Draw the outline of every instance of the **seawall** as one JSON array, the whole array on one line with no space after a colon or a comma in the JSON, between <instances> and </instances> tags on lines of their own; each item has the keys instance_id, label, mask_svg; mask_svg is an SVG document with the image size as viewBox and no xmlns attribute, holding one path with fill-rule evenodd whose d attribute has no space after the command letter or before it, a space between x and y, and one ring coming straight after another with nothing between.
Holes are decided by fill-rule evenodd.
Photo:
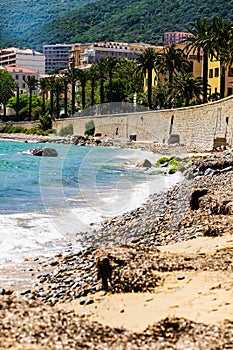
<instances>
[{"instance_id":1,"label":"seawall","mask_svg":"<svg viewBox=\"0 0 233 350\"><path fill-rule=\"evenodd\" d=\"M207 104L190 107L176 109L130 113L111 115L106 115L90 117L74 117L66 119L60 119L53 122L53 127L59 133L63 127L73 124L73 133L76 135L84 135L86 122L93 120L95 124L95 133L100 133L107 136L122 139L128 139L134 135L135 140L152 141L160 143L179 143L189 147L206 150L210 150L215 146L227 144L232 147L233 117L233 95L222 100Z\"/></svg>"}]
</instances>

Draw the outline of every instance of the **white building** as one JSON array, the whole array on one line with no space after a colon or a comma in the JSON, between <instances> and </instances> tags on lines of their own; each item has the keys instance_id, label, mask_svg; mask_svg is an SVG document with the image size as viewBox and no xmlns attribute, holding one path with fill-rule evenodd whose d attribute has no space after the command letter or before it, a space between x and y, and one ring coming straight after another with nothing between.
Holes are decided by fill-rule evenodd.
<instances>
[{"instance_id":1,"label":"white building","mask_svg":"<svg viewBox=\"0 0 233 350\"><path fill-rule=\"evenodd\" d=\"M11 48L1 49L0 52L0 66L4 67L9 66L16 67L16 66L20 67L24 67L30 69L39 73L40 74L44 74L45 72L45 55L42 53L29 49L23 49L23 50L13 47L9 47Z\"/></svg>"}]
</instances>

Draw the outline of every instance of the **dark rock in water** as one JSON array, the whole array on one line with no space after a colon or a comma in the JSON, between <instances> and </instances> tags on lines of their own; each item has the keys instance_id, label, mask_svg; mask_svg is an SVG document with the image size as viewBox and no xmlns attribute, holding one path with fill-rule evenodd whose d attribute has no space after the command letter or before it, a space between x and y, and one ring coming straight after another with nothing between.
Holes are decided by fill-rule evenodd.
<instances>
[{"instance_id":1,"label":"dark rock in water","mask_svg":"<svg viewBox=\"0 0 233 350\"><path fill-rule=\"evenodd\" d=\"M147 168L151 168L152 164L151 163L148 159L145 159L142 165L142 166Z\"/></svg>"},{"instance_id":2,"label":"dark rock in water","mask_svg":"<svg viewBox=\"0 0 233 350\"><path fill-rule=\"evenodd\" d=\"M191 210L198 210L199 208L199 199L208 193L208 190L206 189L197 189L193 191L191 195L190 204Z\"/></svg>"},{"instance_id":3,"label":"dark rock in water","mask_svg":"<svg viewBox=\"0 0 233 350\"><path fill-rule=\"evenodd\" d=\"M35 148L30 151L32 155L38 156L53 157L57 157L58 155L58 151L57 153L56 149L50 148Z\"/></svg>"}]
</instances>

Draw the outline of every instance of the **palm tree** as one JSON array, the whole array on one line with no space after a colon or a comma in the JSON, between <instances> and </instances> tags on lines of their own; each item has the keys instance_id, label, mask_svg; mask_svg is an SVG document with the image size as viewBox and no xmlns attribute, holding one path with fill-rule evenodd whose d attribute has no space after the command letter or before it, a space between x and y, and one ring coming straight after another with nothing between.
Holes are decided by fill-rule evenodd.
<instances>
[{"instance_id":1,"label":"palm tree","mask_svg":"<svg viewBox=\"0 0 233 350\"><path fill-rule=\"evenodd\" d=\"M86 93L85 88L86 90L86 85L88 78L88 71L84 69L82 69L76 68L76 75L81 86L82 94L82 108L84 111L86 104Z\"/></svg>"},{"instance_id":2,"label":"palm tree","mask_svg":"<svg viewBox=\"0 0 233 350\"><path fill-rule=\"evenodd\" d=\"M42 94L42 115L46 114L45 113L45 102L46 94L49 90L49 83L48 78L41 78L39 82L40 89Z\"/></svg>"},{"instance_id":3,"label":"palm tree","mask_svg":"<svg viewBox=\"0 0 233 350\"><path fill-rule=\"evenodd\" d=\"M212 27L210 22L206 19L201 20L199 17L196 22L192 27L188 29L189 33L194 35L185 39L189 43L186 45L186 49L189 54L192 49L194 54L196 53L199 63L203 54L203 61L202 65L203 75L203 103L207 103L208 99L207 100L208 86L208 61L209 57L213 58L214 49L213 51L212 34L211 36L212 31Z\"/></svg>"},{"instance_id":4,"label":"palm tree","mask_svg":"<svg viewBox=\"0 0 233 350\"><path fill-rule=\"evenodd\" d=\"M62 79L63 79L64 89L64 117L67 118L68 116L68 89L69 79L64 75Z\"/></svg>"},{"instance_id":5,"label":"palm tree","mask_svg":"<svg viewBox=\"0 0 233 350\"><path fill-rule=\"evenodd\" d=\"M118 61L119 60L115 57L109 56L105 58L106 70L108 74L109 84L109 102L111 103L113 99L112 92L112 83L114 72L115 72Z\"/></svg>"},{"instance_id":6,"label":"palm tree","mask_svg":"<svg viewBox=\"0 0 233 350\"><path fill-rule=\"evenodd\" d=\"M29 121L31 121L32 115L32 92L34 88L35 90L35 87L38 81L36 80L35 76L26 76L28 77L24 77L23 79L27 85L29 90Z\"/></svg>"},{"instance_id":7,"label":"palm tree","mask_svg":"<svg viewBox=\"0 0 233 350\"><path fill-rule=\"evenodd\" d=\"M104 96L104 83L106 79L106 62L104 58L101 58L96 64L97 71L100 84L100 103L103 104L105 99Z\"/></svg>"},{"instance_id":8,"label":"palm tree","mask_svg":"<svg viewBox=\"0 0 233 350\"><path fill-rule=\"evenodd\" d=\"M91 83L91 106L94 106L95 104L95 91L96 83L98 80L98 71L97 66L94 62L89 70L89 79Z\"/></svg>"},{"instance_id":9,"label":"palm tree","mask_svg":"<svg viewBox=\"0 0 233 350\"><path fill-rule=\"evenodd\" d=\"M191 67L183 50L180 49L175 47L175 45L171 45L170 47L166 47L163 52L162 55L162 59L160 64L159 69L162 74L167 73L168 77L168 86L169 92L168 108L172 108L172 100L171 96L172 92L172 86L174 78L174 75L176 75L180 73L186 73L190 72Z\"/></svg>"},{"instance_id":10,"label":"palm tree","mask_svg":"<svg viewBox=\"0 0 233 350\"><path fill-rule=\"evenodd\" d=\"M232 63L233 58L230 53L231 52L233 33L233 29L231 21L227 19L222 19L218 17L214 17L213 21L212 30L212 37L214 48L214 54L216 59L220 61L220 98L224 98L225 94L225 73L227 66Z\"/></svg>"},{"instance_id":11,"label":"palm tree","mask_svg":"<svg viewBox=\"0 0 233 350\"><path fill-rule=\"evenodd\" d=\"M60 96L64 91L64 82L62 78L60 77L55 77L54 84L54 90L56 98L56 115L58 119L60 116Z\"/></svg>"},{"instance_id":12,"label":"palm tree","mask_svg":"<svg viewBox=\"0 0 233 350\"><path fill-rule=\"evenodd\" d=\"M137 65L137 71L140 72L146 77L146 73L148 77L147 83L148 81L147 88L147 94L148 104L149 108L152 108L152 72L157 69L157 65L158 55L152 48L146 48L140 56L136 59Z\"/></svg>"},{"instance_id":13,"label":"palm tree","mask_svg":"<svg viewBox=\"0 0 233 350\"><path fill-rule=\"evenodd\" d=\"M203 83L201 77L195 78L192 73L188 73L186 74L179 74L177 77L175 83L174 81L172 92L173 90L173 95L174 99L177 103L176 107L180 107L184 102L184 106L189 106L191 102L195 99L197 102L201 101L201 97L203 94Z\"/></svg>"},{"instance_id":14,"label":"palm tree","mask_svg":"<svg viewBox=\"0 0 233 350\"><path fill-rule=\"evenodd\" d=\"M48 91L50 91L50 112L51 118L53 118L54 102L55 85L55 76L53 75L49 77L47 81L48 85Z\"/></svg>"},{"instance_id":15,"label":"palm tree","mask_svg":"<svg viewBox=\"0 0 233 350\"><path fill-rule=\"evenodd\" d=\"M71 90L71 114L73 115L75 112L76 94L76 85L78 78L78 73L77 69L79 68L72 67L70 68L68 68L68 70L66 74L66 76L68 80L72 85Z\"/></svg>"}]
</instances>

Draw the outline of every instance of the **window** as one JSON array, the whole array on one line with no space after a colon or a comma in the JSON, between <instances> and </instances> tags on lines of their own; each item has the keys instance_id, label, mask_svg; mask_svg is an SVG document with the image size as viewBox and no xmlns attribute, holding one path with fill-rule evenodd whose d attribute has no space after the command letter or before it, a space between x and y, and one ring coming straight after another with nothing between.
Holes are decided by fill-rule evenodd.
<instances>
[{"instance_id":1,"label":"window","mask_svg":"<svg viewBox=\"0 0 233 350\"><path fill-rule=\"evenodd\" d=\"M228 88L228 96L232 95L232 91L233 89L232 88Z\"/></svg>"},{"instance_id":2,"label":"window","mask_svg":"<svg viewBox=\"0 0 233 350\"><path fill-rule=\"evenodd\" d=\"M15 79L18 80L19 80L19 76L20 75L16 74Z\"/></svg>"},{"instance_id":3,"label":"window","mask_svg":"<svg viewBox=\"0 0 233 350\"><path fill-rule=\"evenodd\" d=\"M228 75L229 77L233 77L233 67L230 67L228 71Z\"/></svg>"},{"instance_id":4,"label":"window","mask_svg":"<svg viewBox=\"0 0 233 350\"><path fill-rule=\"evenodd\" d=\"M219 77L219 68L215 68L215 77Z\"/></svg>"},{"instance_id":5,"label":"window","mask_svg":"<svg viewBox=\"0 0 233 350\"><path fill-rule=\"evenodd\" d=\"M209 78L213 78L213 69L210 69L209 72Z\"/></svg>"}]
</instances>

